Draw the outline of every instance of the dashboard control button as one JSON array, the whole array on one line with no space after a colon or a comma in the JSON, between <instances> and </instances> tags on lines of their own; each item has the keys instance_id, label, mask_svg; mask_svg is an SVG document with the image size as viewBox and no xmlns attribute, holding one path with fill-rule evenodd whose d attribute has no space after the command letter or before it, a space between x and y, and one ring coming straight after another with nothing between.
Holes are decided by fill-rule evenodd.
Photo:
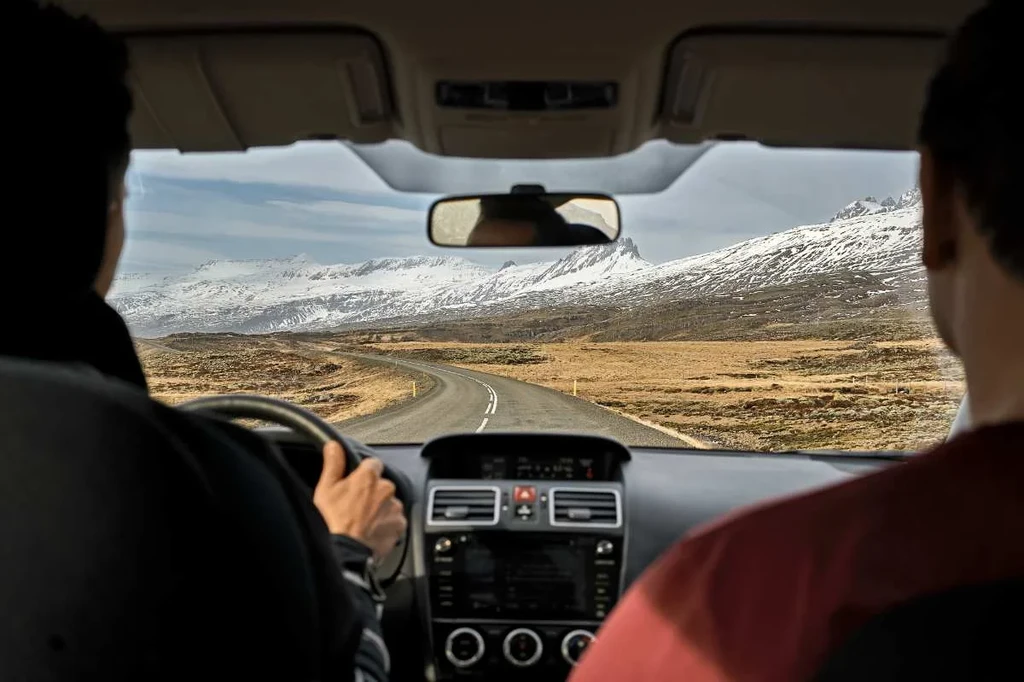
<instances>
[{"instance_id":1,"label":"dashboard control button","mask_svg":"<svg viewBox=\"0 0 1024 682\"><path fill-rule=\"evenodd\" d=\"M541 658L543 651L543 644L538 634L529 628L518 628L509 632L504 639L503 652L506 659L509 663L518 667L528 667L533 665Z\"/></svg>"},{"instance_id":2,"label":"dashboard control button","mask_svg":"<svg viewBox=\"0 0 1024 682\"><path fill-rule=\"evenodd\" d=\"M514 486L513 498L516 503L534 503L536 500L536 486Z\"/></svg>"},{"instance_id":3,"label":"dashboard control button","mask_svg":"<svg viewBox=\"0 0 1024 682\"><path fill-rule=\"evenodd\" d=\"M523 520L527 520L533 517L533 506L529 504L520 504L516 509L516 516Z\"/></svg>"},{"instance_id":4,"label":"dashboard control button","mask_svg":"<svg viewBox=\"0 0 1024 682\"><path fill-rule=\"evenodd\" d=\"M435 543L434 550L435 554L444 554L452 550L453 543L448 537L440 537Z\"/></svg>"},{"instance_id":5,"label":"dashboard control button","mask_svg":"<svg viewBox=\"0 0 1024 682\"><path fill-rule=\"evenodd\" d=\"M595 549L595 553L599 555L604 555L611 554L614 549L614 546L612 542L608 540L600 540L596 545Z\"/></svg>"},{"instance_id":6,"label":"dashboard control button","mask_svg":"<svg viewBox=\"0 0 1024 682\"><path fill-rule=\"evenodd\" d=\"M445 655L449 662L456 667L462 669L471 667L481 659L485 652L485 646L483 638L474 628L462 627L451 632L445 640Z\"/></svg>"},{"instance_id":7,"label":"dashboard control button","mask_svg":"<svg viewBox=\"0 0 1024 682\"><path fill-rule=\"evenodd\" d=\"M565 635L562 641L561 648L561 655L566 662L573 666L577 664L586 649L595 639L594 634L586 630L574 630Z\"/></svg>"}]
</instances>

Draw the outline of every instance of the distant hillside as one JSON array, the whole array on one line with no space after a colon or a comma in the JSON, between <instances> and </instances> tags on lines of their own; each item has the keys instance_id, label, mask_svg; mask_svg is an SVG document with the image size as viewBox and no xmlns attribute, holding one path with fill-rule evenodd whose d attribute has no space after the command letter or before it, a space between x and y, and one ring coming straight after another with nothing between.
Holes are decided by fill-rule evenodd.
<instances>
[{"instance_id":1,"label":"distant hillside","mask_svg":"<svg viewBox=\"0 0 1024 682\"><path fill-rule=\"evenodd\" d=\"M848 320L907 320L914 328L925 323L926 291L920 264L920 193L914 189L897 198L859 200L847 205L828 223L804 226L746 241L713 252L657 265L647 262L629 237L608 245L584 247L557 261L519 265L509 261L496 271L457 257L387 258L355 264L322 265L305 256L263 261L213 261L184 274L164 277L134 274L118 278L112 300L138 336L159 336L180 332L261 332L413 327L477 329L483 336L490 320L503 319L504 335L564 337L568 330L601 338L645 339L724 335L781 333L787 326L824 323L846 325ZM520 330L512 320L530 321Z\"/></svg>"}]
</instances>

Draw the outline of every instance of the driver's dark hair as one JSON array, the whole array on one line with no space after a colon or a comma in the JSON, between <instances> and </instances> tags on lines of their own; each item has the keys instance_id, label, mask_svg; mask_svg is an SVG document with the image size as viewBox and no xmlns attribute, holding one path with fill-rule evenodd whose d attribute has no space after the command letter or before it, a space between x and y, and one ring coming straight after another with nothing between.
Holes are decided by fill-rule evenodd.
<instances>
[{"instance_id":1,"label":"driver's dark hair","mask_svg":"<svg viewBox=\"0 0 1024 682\"><path fill-rule=\"evenodd\" d=\"M481 219L499 219L534 223L537 240L535 246L547 246L570 245L567 222L554 208L551 204L538 197L534 197L522 194L484 196L480 200L480 211Z\"/></svg>"},{"instance_id":2,"label":"driver's dark hair","mask_svg":"<svg viewBox=\"0 0 1024 682\"><path fill-rule=\"evenodd\" d=\"M1024 183L1024 160L1021 141L1024 110L1020 91L1020 20L1024 13L1021 0L992 0L966 20L951 42L944 62L930 84L919 130L919 142L933 154L941 180L961 187L996 260L1018 279L1024 280L1024 220L1021 213L1021 200Z\"/></svg>"},{"instance_id":3,"label":"driver's dark hair","mask_svg":"<svg viewBox=\"0 0 1024 682\"><path fill-rule=\"evenodd\" d=\"M62 8L29 0L4 0L2 13L6 39L16 45L17 62L4 71L11 76L5 84L5 110L14 120L8 123L5 147L10 153L4 160L17 179L6 183L5 202L22 205L12 228L25 236L27 243L4 259L5 274L45 265L48 282L63 289L90 287L102 262L109 203L116 195L132 149L127 125L133 102L127 81L128 59L125 43L103 30L90 18L72 16Z\"/></svg>"}]
</instances>

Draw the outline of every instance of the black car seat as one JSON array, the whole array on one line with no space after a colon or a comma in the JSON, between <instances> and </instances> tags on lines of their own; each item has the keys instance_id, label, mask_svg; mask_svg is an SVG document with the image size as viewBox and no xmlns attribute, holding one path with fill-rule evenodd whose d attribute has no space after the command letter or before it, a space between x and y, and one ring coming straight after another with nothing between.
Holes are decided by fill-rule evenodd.
<instances>
[{"instance_id":1,"label":"black car seat","mask_svg":"<svg viewBox=\"0 0 1024 682\"><path fill-rule=\"evenodd\" d=\"M834 653L814 682L881 682L913 680L943 681L986 680L1024 680L1024 659L1019 652L1024 637L1024 578L1009 581L967 586L914 599L872 619Z\"/></svg>"},{"instance_id":2,"label":"black car seat","mask_svg":"<svg viewBox=\"0 0 1024 682\"><path fill-rule=\"evenodd\" d=\"M358 643L343 618L325 612L324 578L332 568L310 529L294 496L280 481L273 462L221 430L235 427L179 413L156 403L135 387L53 365L0 358L0 680L204 679L323 679L324 641ZM243 437L259 438L239 428Z\"/></svg>"}]
</instances>

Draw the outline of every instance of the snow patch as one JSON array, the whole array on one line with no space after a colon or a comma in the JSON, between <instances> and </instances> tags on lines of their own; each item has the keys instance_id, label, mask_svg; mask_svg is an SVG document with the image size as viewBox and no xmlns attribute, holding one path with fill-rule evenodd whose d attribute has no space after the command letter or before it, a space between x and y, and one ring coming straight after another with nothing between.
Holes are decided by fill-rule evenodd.
<instances>
[{"instance_id":1,"label":"snow patch","mask_svg":"<svg viewBox=\"0 0 1024 682\"><path fill-rule=\"evenodd\" d=\"M881 286L894 287L920 276L920 192L915 188L895 199L876 200L870 197L853 202L828 223L803 226L657 266L643 259L636 244L628 236L612 243L578 248L557 261L521 264L509 260L496 271L457 257L380 258L361 263L323 265L306 255L270 260L225 260L208 262L187 273L175 275L126 274L118 277L110 299L137 334L158 335L184 331L260 332L323 329L345 324L401 318L448 319L488 313L506 313L521 309L597 304L626 306L721 295L742 301L747 292L784 284L805 287L809 277L844 274L879 278ZM868 295L887 293L876 286Z\"/></svg>"}]
</instances>

